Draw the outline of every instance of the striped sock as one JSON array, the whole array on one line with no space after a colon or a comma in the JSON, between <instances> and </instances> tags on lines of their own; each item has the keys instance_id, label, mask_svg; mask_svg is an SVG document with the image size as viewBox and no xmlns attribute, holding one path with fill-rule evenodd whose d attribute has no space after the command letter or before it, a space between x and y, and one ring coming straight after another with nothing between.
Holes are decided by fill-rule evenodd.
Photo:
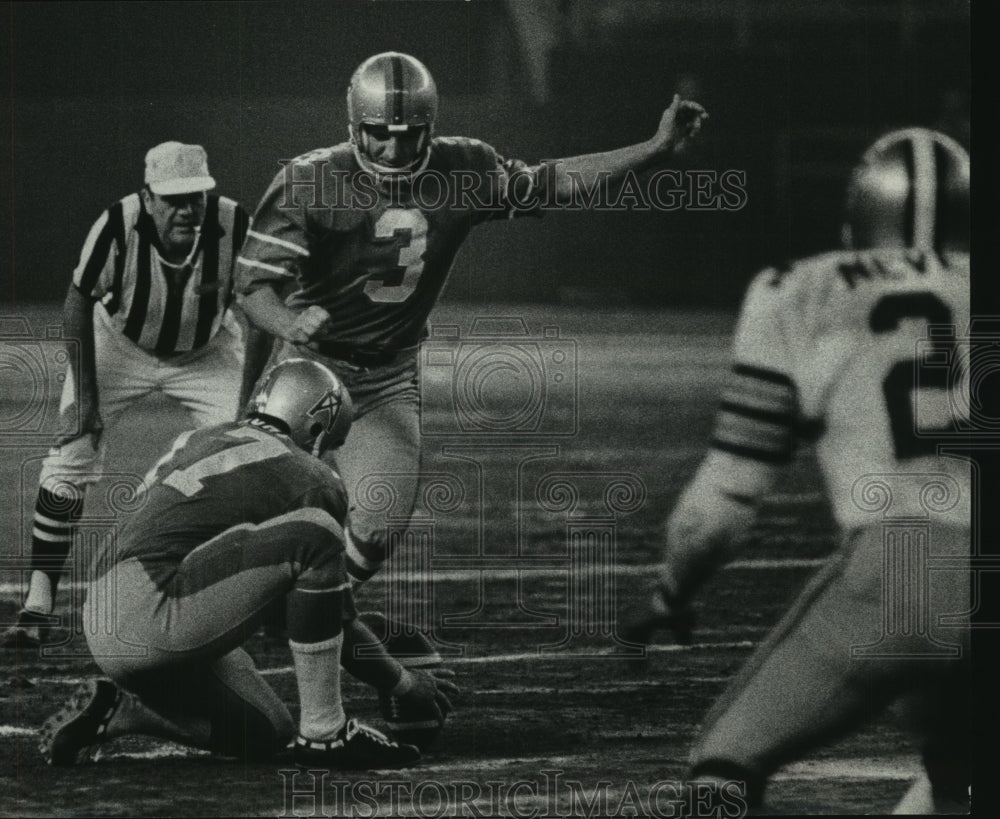
<instances>
[{"instance_id":1,"label":"striped sock","mask_svg":"<svg viewBox=\"0 0 1000 819\"><path fill-rule=\"evenodd\" d=\"M47 614L53 610L58 583L72 544L72 524L80 517L84 502L84 494L80 489L71 497L56 494L41 486L37 496L32 537L31 569L32 573L24 608L40 613Z\"/></svg>"}]
</instances>

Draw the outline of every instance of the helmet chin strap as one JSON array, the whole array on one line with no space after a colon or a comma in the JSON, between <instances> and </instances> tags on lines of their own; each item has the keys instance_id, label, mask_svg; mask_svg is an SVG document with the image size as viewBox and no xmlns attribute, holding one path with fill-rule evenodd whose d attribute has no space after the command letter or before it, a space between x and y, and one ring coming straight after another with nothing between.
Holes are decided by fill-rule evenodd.
<instances>
[{"instance_id":1,"label":"helmet chin strap","mask_svg":"<svg viewBox=\"0 0 1000 819\"><path fill-rule=\"evenodd\" d=\"M426 126L424 134L424 141L421 147L421 155L405 166L401 167L386 166L375 162L366 155L359 144L359 137L355 132L355 127L349 126L350 141L356 160L361 167L374 176L377 182L388 181L406 181L427 168L430 156L429 144L430 140L430 126Z\"/></svg>"},{"instance_id":2,"label":"helmet chin strap","mask_svg":"<svg viewBox=\"0 0 1000 819\"><path fill-rule=\"evenodd\" d=\"M311 455L317 458L321 457L325 449L324 445L327 434L325 431L321 431L315 438L311 451Z\"/></svg>"}]
</instances>

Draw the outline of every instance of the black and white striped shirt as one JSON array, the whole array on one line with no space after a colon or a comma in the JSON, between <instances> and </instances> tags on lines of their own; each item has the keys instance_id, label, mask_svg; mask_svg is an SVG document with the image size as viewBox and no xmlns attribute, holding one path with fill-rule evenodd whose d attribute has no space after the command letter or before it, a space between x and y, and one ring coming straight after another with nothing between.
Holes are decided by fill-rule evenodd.
<instances>
[{"instance_id":1,"label":"black and white striped shirt","mask_svg":"<svg viewBox=\"0 0 1000 819\"><path fill-rule=\"evenodd\" d=\"M249 227L249 216L241 206L226 197L208 194L205 217L197 239L197 246L184 267L165 264L159 255L157 233L152 217L145 211L138 193L122 198L103 213L91 229L73 276L74 285L87 297L100 302L110 318L112 326L145 351L161 355L191 351L204 346L227 321L227 313L232 299L234 262Z\"/></svg>"}]
</instances>

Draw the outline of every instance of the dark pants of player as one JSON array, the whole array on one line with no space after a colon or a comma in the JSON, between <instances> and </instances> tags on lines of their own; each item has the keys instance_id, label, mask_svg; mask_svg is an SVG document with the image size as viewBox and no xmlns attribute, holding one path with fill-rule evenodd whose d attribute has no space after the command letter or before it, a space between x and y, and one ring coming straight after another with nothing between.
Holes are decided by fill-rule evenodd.
<instances>
[{"instance_id":1,"label":"dark pants of player","mask_svg":"<svg viewBox=\"0 0 1000 819\"><path fill-rule=\"evenodd\" d=\"M968 691L969 531L958 527L936 526L929 530L929 551L932 558L950 558L950 568L921 574L914 559L904 573L886 569L887 542L882 526L857 530L846 538L841 550L811 582L766 640L761 644L707 716L702 735L691 755L691 777L708 775L747 781L751 803L759 802L767 778L777 768L816 747L839 738L876 716L893 701L902 698L917 706L913 711L932 783L935 778L934 761L968 742ZM943 644L956 650L954 656L941 656Z\"/></svg>"},{"instance_id":2,"label":"dark pants of player","mask_svg":"<svg viewBox=\"0 0 1000 819\"><path fill-rule=\"evenodd\" d=\"M375 574L390 554L396 541L391 530L401 533L407 527L415 505L420 469L419 399L416 351L402 353L390 363L366 368L317 354L309 349L285 343L276 349L274 362L291 357L310 357L331 368L346 386L353 402L355 419L344 446L325 454L324 458L344 479L350 502L350 539L346 545L348 571L352 579L362 582Z\"/></svg>"},{"instance_id":3,"label":"dark pants of player","mask_svg":"<svg viewBox=\"0 0 1000 819\"><path fill-rule=\"evenodd\" d=\"M210 724L209 738L189 741L224 755L262 759L285 747L296 729L287 708L258 672L241 645L259 628L268 607L284 597L290 641L315 644L336 636L355 613L345 566L341 526L327 513L313 507L288 513L259 525L237 525L201 545L179 562L157 565L151 560L125 559L91 584L84 608L88 644L99 667L120 686L136 694L142 703L173 725L184 726L198 719Z\"/></svg>"}]
</instances>

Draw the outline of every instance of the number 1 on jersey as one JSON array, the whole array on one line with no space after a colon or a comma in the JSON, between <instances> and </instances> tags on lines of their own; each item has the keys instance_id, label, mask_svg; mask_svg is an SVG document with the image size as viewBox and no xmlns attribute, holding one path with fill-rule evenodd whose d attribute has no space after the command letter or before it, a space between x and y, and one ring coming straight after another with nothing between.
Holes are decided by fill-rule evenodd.
<instances>
[{"instance_id":1,"label":"number 1 on jersey","mask_svg":"<svg viewBox=\"0 0 1000 819\"><path fill-rule=\"evenodd\" d=\"M394 266L385 271L373 274L366 283L364 292L373 302L394 303L405 301L414 291L424 268L423 255L426 249L428 224L423 212L418 209L388 208L374 224L374 235L376 239L399 239L398 251Z\"/></svg>"},{"instance_id":2,"label":"number 1 on jersey","mask_svg":"<svg viewBox=\"0 0 1000 819\"><path fill-rule=\"evenodd\" d=\"M176 469L163 479L162 484L175 489L188 497L192 497L203 488L205 479L226 473L245 465L287 454L288 448L281 440L270 434L249 426L227 431L226 435L235 440L232 446L206 457L182 469Z\"/></svg>"}]
</instances>

